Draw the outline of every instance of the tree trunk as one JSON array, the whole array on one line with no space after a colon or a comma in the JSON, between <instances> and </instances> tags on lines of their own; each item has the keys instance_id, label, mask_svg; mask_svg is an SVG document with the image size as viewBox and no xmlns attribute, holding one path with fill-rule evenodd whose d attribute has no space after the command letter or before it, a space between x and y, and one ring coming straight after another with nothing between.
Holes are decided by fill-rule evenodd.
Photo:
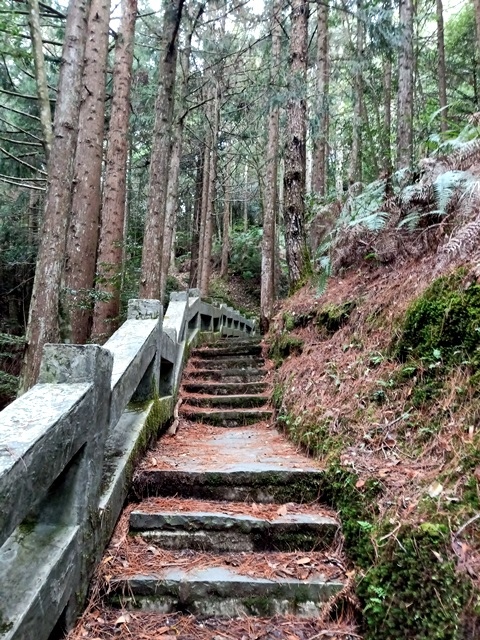
<instances>
[{"instance_id":1,"label":"tree trunk","mask_svg":"<svg viewBox=\"0 0 480 640\"><path fill-rule=\"evenodd\" d=\"M305 229L305 211L304 198L305 194L306 132L306 93L308 4L306 0L292 0L289 69L289 98L287 106L284 189L285 204L284 215L287 266L288 266L290 287L292 291L302 284L309 272L310 268Z\"/></svg>"},{"instance_id":2,"label":"tree trunk","mask_svg":"<svg viewBox=\"0 0 480 640\"><path fill-rule=\"evenodd\" d=\"M31 36L36 80L40 119L47 163L49 158L53 137L52 118L45 64L42 36L40 24L40 17L39 4L38 0L28 0L29 18L29 25Z\"/></svg>"},{"instance_id":3,"label":"tree trunk","mask_svg":"<svg viewBox=\"0 0 480 640\"><path fill-rule=\"evenodd\" d=\"M202 197L203 177L204 173L203 168L205 150L198 152L196 167L196 175L195 196L192 225L191 244L191 255L189 281L189 288L197 287L198 279L199 247L200 222L202 211Z\"/></svg>"},{"instance_id":4,"label":"tree trunk","mask_svg":"<svg viewBox=\"0 0 480 640\"><path fill-rule=\"evenodd\" d=\"M208 295L211 272L211 258L213 234L213 225L217 167L218 149L217 151L220 114L220 95L219 82L216 80L213 113L213 122L212 143L210 159L210 167L208 183L208 190L205 225L205 234L203 244L200 290L203 296Z\"/></svg>"},{"instance_id":5,"label":"tree trunk","mask_svg":"<svg viewBox=\"0 0 480 640\"><path fill-rule=\"evenodd\" d=\"M446 75L445 50L444 35L444 30L443 7L442 0L436 0L437 28L437 41L438 63L438 79L439 105L442 110L440 115L441 131L443 133L447 132L448 128L447 115L447 98Z\"/></svg>"},{"instance_id":6,"label":"tree trunk","mask_svg":"<svg viewBox=\"0 0 480 640\"><path fill-rule=\"evenodd\" d=\"M166 199L171 138L171 129L174 101L174 93L178 44L178 36L184 0L165 0L164 21L162 43L162 52L159 69L159 84L155 109L155 122L150 167L148 198L148 205L145 225L141 271L140 297L158 299L160 295L161 268Z\"/></svg>"},{"instance_id":7,"label":"tree trunk","mask_svg":"<svg viewBox=\"0 0 480 640\"><path fill-rule=\"evenodd\" d=\"M413 151L413 41L413 0L400 0L399 20L401 37L400 41L399 56L398 94L397 99L397 169L411 166Z\"/></svg>"},{"instance_id":8,"label":"tree trunk","mask_svg":"<svg viewBox=\"0 0 480 640\"><path fill-rule=\"evenodd\" d=\"M267 333L273 312L273 307L275 292L274 282L275 278L275 250L276 238L275 229L276 213L278 202L278 189L277 185L278 175L279 121L279 108L273 100L273 94L269 97L271 102L268 118L268 134L266 166L266 177L263 224L261 280L260 303L260 328L262 333ZM275 0L272 10L271 26L272 38L271 51L270 88L272 92L278 76L280 64L281 42L281 18L282 4L281 0Z\"/></svg>"},{"instance_id":9,"label":"tree trunk","mask_svg":"<svg viewBox=\"0 0 480 640\"><path fill-rule=\"evenodd\" d=\"M196 22L203 11L203 6L201 6L195 19L190 26L185 38L185 45L180 57L180 67L183 73L180 89L180 110L183 111L178 118L174 131L168 180L165 221L165 230L162 253L161 280L161 301L164 298L169 267L173 259L172 254L173 241L176 222L176 213L178 202L178 196L179 180L183 141L185 119L187 112L186 100L188 93L188 84L190 72L191 43Z\"/></svg>"},{"instance_id":10,"label":"tree trunk","mask_svg":"<svg viewBox=\"0 0 480 640\"><path fill-rule=\"evenodd\" d=\"M362 0L357 0L356 41L356 51L354 89L354 105L352 129L352 146L351 150L348 177L349 184L353 184L362 180L362 126L363 104L363 74L362 65L364 56L363 53L365 34L365 23L362 10L363 8Z\"/></svg>"},{"instance_id":11,"label":"tree trunk","mask_svg":"<svg viewBox=\"0 0 480 640\"><path fill-rule=\"evenodd\" d=\"M387 177L390 175L392 170L391 145L391 106L392 84L392 64L390 58L386 57L384 61L383 87L384 97L384 112L383 135L382 145L383 147L383 171Z\"/></svg>"},{"instance_id":12,"label":"tree trunk","mask_svg":"<svg viewBox=\"0 0 480 640\"><path fill-rule=\"evenodd\" d=\"M318 4L317 13L317 58L316 81L316 115L318 119L318 133L314 140L312 176L312 190L322 196L326 194L328 165L327 156L329 113L329 65L328 42L328 19L329 11L328 0Z\"/></svg>"},{"instance_id":13,"label":"tree trunk","mask_svg":"<svg viewBox=\"0 0 480 640\"><path fill-rule=\"evenodd\" d=\"M199 225L199 236L197 266L197 284L199 288L201 284L203 262L203 258L205 246L205 240L207 219L208 199L208 195L210 176L212 146L213 142L208 120L208 116L211 104L207 103L206 108L206 115L208 132L206 136L203 161L202 184L201 201Z\"/></svg>"},{"instance_id":14,"label":"tree trunk","mask_svg":"<svg viewBox=\"0 0 480 640\"><path fill-rule=\"evenodd\" d=\"M128 137L134 37L137 8L137 0L122 0L122 19L116 43L113 76L112 102L107 151L99 246L97 258L97 279L96 290L102 297L96 296L93 319L92 337L94 341L103 343L117 329L120 306L120 278L122 270L126 197L126 179L128 148Z\"/></svg>"},{"instance_id":15,"label":"tree trunk","mask_svg":"<svg viewBox=\"0 0 480 640\"><path fill-rule=\"evenodd\" d=\"M71 187L73 175L75 150L78 132L78 119L81 95L81 86L87 28L89 0L70 0L65 30L65 42L62 53L54 125L54 137L50 155L49 170L43 225L40 241L27 329L26 348L20 387L20 393L31 387L37 380L44 343L59 341L59 298L65 253L66 233L71 200Z\"/></svg>"},{"instance_id":16,"label":"tree trunk","mask_svg":"<svg viewBox=\"0 0 480 640\"><path fill-rule=\"evenodd\" d=\"M173 139L173 143L171 152L168 182L166 206L164 235L163 240L162 256L160 300L163 302L171 259L171 253L172 243L176 221L176 212L178 196L178 190L183 137L183 119L176 124Z\"/></svg>"},{"instance_id":17,"label":"tree trunk","mask_svg":"<svg viewBox=\"0 0 480 640\"><path fill-rule=\"evenodd\" d=\"M79 121L79 133L75 161L74 186L70 224L67 238L65 272L66 299L70 323L70 341L76 344L84 344L89 336L92 311L91 294L94 284L101 200L101 179L103 154L106 68L107 62L110 7L110 0L92 0L88 23L88 34L85 53L85 65L83 75L83 87Z\"/></svg>"},{"instance_id":18,"label":"tree trunk","mask_svg":"<svg viewBox=\"0 0 480 640\"><path fill-rule=\"evenodd\" d=\"M226 173L224 191L224 201L223 222L222 226L223 230L222 237L222 248L221 259L220 278L227 278L228 272L228 264L230 248L230 219L231 215L230 190L230 163L227 161L226 169Z\"/></svg>"},{"instance_id":19,"label":"tree trunk","mask_svg":"<svg viewBox=\"0 0 480 640\"><path fill-rule=\"evenodd\" d=\"M249 201L248 203L249 197L248 188L249 184L248 180L249 170L248 164L246 161L244 169L244 191L243 214L243 229L246 233L248 229L248 207Z\"/></svg>"}]
</instances>

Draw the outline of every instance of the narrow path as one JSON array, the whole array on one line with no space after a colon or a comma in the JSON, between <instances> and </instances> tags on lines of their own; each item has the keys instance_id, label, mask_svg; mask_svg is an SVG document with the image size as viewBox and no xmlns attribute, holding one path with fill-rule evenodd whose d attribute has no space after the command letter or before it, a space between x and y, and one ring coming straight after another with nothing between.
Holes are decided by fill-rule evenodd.
<instances>
[{"instance_id":1,"label":"narrow path","mask_svg":"<svg viewBox=\"0 0 480 640\"><path fill-rule=\"evenodd\" d=\"M346 571L341 553L341 536L335 515L317 503L323 471L311 460L300 454L271 424L270 395L259 341L226 340L194 351L183 379L179 429L176 434L163 437L144 459L136 472L132 489L132 503L126 510L103 561L102 572L109 588L100 609L100 602L82 619L83 638L147 638L222 639L277 638L288 640L326 637L357 638L353 630L339 624L325 623L347 583Z\"/></svg>"}]
</instances>

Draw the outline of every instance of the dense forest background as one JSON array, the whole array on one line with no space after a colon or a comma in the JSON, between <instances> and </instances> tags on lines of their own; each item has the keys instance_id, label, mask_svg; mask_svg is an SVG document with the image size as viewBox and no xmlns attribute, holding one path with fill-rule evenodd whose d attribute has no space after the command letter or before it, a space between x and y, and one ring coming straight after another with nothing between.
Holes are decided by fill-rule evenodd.
<instances>
[{"instance_id":1,"label":"dense forest background","mask_svg":"<svg viewBox=\"0 0 480 640\"><path fill-rule=\"evenodd\" d=\"M415 245L421 246L425 224L436 225L459 203L469 232L456 240L453 228L448 249L474 248L478 232L475 206L478 189L476 166L479 155L480 7L469 2L443 7L441 1L342 0L274 2L166 0L162 5L133 0L56 3L4 0L0 1L0 399L3 404L16 394L24 351L23 389L34 382L42 346L46 341L103 342L120 322L128 297L159 297L166 302L169 290L198 286L205 295L231 300L260 315L264 329L268 327L275 299L295 289L313 274L321 284L330 273L349 266L358 249L364 259L386 261L401 254L404 235L415 232ZM377 234L388 227L392 232L379 243Z\"/></svg>"}]
</instances>

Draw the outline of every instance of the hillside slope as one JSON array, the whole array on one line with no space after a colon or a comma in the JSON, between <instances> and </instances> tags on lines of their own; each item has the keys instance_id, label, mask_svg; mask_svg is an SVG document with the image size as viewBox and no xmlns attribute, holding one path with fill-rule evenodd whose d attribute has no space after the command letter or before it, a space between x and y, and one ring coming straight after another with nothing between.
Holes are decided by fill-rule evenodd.
<instances>
[{"instance_id":1,"label":"hillside slope","mask_svg":"<svg viewBox=\"0 0 480 640\"><path fill-rule=\"evenodd\" d=\"M420 258L397 260L387 265L362 265L330 280L322 296L308 286L282 304L269 334L270 354L276 365L275 401L279 420L291 438L323 461L330 486L328 499L342 518L346 550L356 570L356 592L365 638L465 639L480 637L480 627L477 617L480 564L480 434L480 287L474 264L455 260L446 268L433 250Z\"/></svg>"}]
</instances>

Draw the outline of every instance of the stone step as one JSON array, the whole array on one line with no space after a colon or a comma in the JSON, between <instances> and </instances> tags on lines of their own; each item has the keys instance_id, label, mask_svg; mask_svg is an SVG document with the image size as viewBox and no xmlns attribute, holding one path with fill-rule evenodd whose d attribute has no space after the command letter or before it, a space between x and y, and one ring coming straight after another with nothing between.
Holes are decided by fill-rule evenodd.
<instances>
[{"instance_id":1,"label":"stone step","mask_svg":"<svg viewBox=\"0 0 480 640\"><path fill-rule=\"evenodd\" d=\"M227 395L256 394L265 392L268 388L268 383L262 382L231 383L207 382L185 382L183 385L183 391L187 393L210 395Z\"/></svg>"},{"instance_id":2,"label":"stone step","mask_svg":"<svg viewBox=\"0 0 480 640\"><path fill-rule=\"evenodd\" d=\"M273 416L273 411L268 409L246 408L216 410L208 407L193 406L184 404L180 409L179 415L187 420L222 427L232 428L269 420Z\"/></svg>"},{"instance_id":3,"label":"stone step","mask_svg":"<svg viewBox=\"0 0 480 640\"><path fill-rule=\"evenodd\" d=\"M165 613L177 611L187 612L203 617L235 617L247 615L264 616L293 614L301 618L314 618L320 616L324 603L344 587L344 572L327 564L316 566L314 574L304 579L292 577L263 577L259 571L250 571L255 575L249 575L233 566L226 566L219 556L210 555L207 565L195 567L196 559L194 555L185 556L183 566L158 567L155 571L138 572L112 577L109 583L109 600L111 604L119 604L122 608L141 609Z\"/></svg>"},{"instance_id":4,"label":"stone step","mask_svg":"<svg viewBox=\"0 0 480 640\"><path fill-rule=\"evenodd\" d=\"M262 368L265 363L264 359L258 356L222 356L207 358L198 358L194 356L189 359L189 365L197 369L243 369Z\"/></svg>"},{"instance_id":5,"label":"stone step","mask_svg":"<svg viewBox=\"0 0 480 640\"><path fill-rule=\"evenodd\" d=\"M231 357L248 358L258 358L262 357L262 345L258 344L259 345L242 345L204 348L197 348L192 352L192 356L200 358L204 358L208 359L213 358Z\"/></svg>"},{"instance_id":6,"label":"stone step","mask_svg":"<svg viewBox=\"0 0 480 640\"><path fill-rule=\"evenodd\" d=\"M238 501L248 501L262 503L312 502L320 498L323 473L319 470L284 469L267 465L259 469L259 465L251 464L229 470L195 471L175 469L141 470L136 472L132 485L132 499L137 500L153 496L173 496L211 500Z\"/></svg>"},{"instance_id":7,"label":"stone step","mask_svg":"<svg viewBox=\"0 0 480 640\"><path fill-rule=\"evenodd\" d=\"M192 357L204 358L208 358L226 356L232 357L236 355L247 356L259 356L262 352L262 348L261 344L252 343L254 344L247 343L249 344L237 344L218 346L213 345L206 348L197 348L192 353Z\"/></svg>"},{"instance_id":8,"label":"stone step","mask_svg":"<svg viewBox=\"0 0 480 640\"><path fill-rule=\"evenodd\" d=\"M228 369L195 369L188 372L185 379L188 381L192 379L211 380L220 380L223 382L240 383L257 381L261 381L267 372L263 369L257 368L230 368Z\"/></svg>"},{"instance_id":9,"label":"stone step","mask_svg":"<svg viewBox=\"0 0 480 640\"><path fill-rule=\"evenodd\" d=\"M88 618L88 632L85 631L85 619L78 623L74 637L83 637L88 633L86 639L113 637L109 631L115 629L115 636L120 640L159 640L163 638L183 640L247 640L292 640L317 638L319 640L356 640L360 638L358 629L352 625L347 625L345 621L328 623L317 618L305 618L301 619L290 616L286 617L277 616L270 618L249 616L216 618L195 617L181 612L164 614L140 610L124 615L125 624L118 623L119 613L118 608L103 606L98 611L98 605Z\"/></svg>"},{"instance_id":10,"label":"stone step","mask_svg":"<svg viewBox=\"0 0 480 640\"><path fill-rule=\"evenodd\" d=\"M184 402L191 407L199 407L234 408L246 408L261 407L268 403L270 398L266 395L251 394L229 395L188 395L184 394Z\"/></svg>"},{"instance_id":11,"label":"stone step","mask_svg":"<svg viewBox=\"0 0 480 640\"><path fill-rule=\"evenodd\" d=\"M214 551L245 552L275 550L282 551L317 551L326 549L332 544L339 527L338 523L333 517L301 512L276 516L271 519L256 517L249 514L227 514L211 510L197 511L167 511L151 512L140 508L130 513L130 530L164 549L192 549L202 551Z\"/></svg>"}]
</instances>

